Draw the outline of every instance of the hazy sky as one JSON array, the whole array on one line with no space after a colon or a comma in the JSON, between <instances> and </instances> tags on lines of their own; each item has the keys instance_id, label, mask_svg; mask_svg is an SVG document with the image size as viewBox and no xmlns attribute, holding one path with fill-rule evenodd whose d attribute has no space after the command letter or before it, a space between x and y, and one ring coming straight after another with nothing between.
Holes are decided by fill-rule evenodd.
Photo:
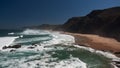
<instances>
[{"instance_id":1,"label":"hazy sky","mask_svg":"<svg viewBox=\"0 0 120 68\"><path fill-rule=\"evenodd\" d=\"M62 24L66 22L69 18L76 16L83 16L87 14L93 10L96 9L101 9L113 7L118 6L120 6L120 0L0 0L0 28L16 28L25 26L30 25L37 25L45 23L54 24Z\"/></svg>"}]
</instances>

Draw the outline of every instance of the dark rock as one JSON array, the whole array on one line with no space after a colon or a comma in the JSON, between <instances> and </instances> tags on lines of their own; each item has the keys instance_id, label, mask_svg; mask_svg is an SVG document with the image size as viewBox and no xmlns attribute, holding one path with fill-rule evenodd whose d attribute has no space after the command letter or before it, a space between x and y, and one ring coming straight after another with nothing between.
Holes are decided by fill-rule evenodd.
<instances>
[{"instance_id":1,"label":"dark rock","mask_svg":"<svg viewBox=\"0 0 120 68\"><path fill-rule=\"evenodd\" d=\"M120 64L116 64L117 67L120 68Z\"/></svg>"},{"instance_id":2,"label":"dark rock","mask_svg":"<svg viewBox=\"0 0 120 68\"><path fill-rule=\"evenodd\" d=\"M115 61L111 61L114 62L116 64L120 64L120 63L119 59L117 62L117 60Z\"/></svg>"},{"instance_id":3,"label":"dark rock","mask_svg":"<svg viewBox=\"0 0 120 68\"><path fill-rule=\"evenodd\" d=\"M10 50L10 52L14 52L16 50Z\"/></svg>"},{"instance_id":4,"label":"dark rock","mask_svg":"<svg viewBox=\"0 0 120 68\"><path fill-rule=\"evenodd\" d=\"M1 49L7 49L7 46L5 46Z\"/></svg>"},{"instance_id":5,"label":"dark rock","mask_svg":"<svg viewBox=\"0 0 120 68\"><path fill-rule=\"evenodd\" d=\"M80 46L89 47L88 45L83 44L79 44Z\"/></svg>"},{"instance_id":6,"label":"dark rock","mask_svg":"<svg viewBox=\"0 0 120 68\"><path fill-rule=\"evenodd\" d=\"M119 68L120 68L120 61L119 60L115 60L111 62L118 67Z\"/></svg>"},{"instance_id":7,"label":"dark rock","mask_svg":"<svg viewBox=\"0 0 120 68\"><path fill-rule=\"evenodd\" d=\"M79 46L87 46L83 44L82 44Z\"/></svg>"},{"instance_id":8,"label":"dark rock","mask_svg":"<svg viewBox=\"0 0 120 68\"><path fill-rule=\"evenodd\" d=\"M14 45L12 46L8 46L11 48L21 48L21 45Z\"/></svg>"},{"instance_id":9,"label":"dark rock","mask_svg":"<svg viewBox=\"0 0 120 68\"><path fill-rule=\"evenodd\" d=\"M39 66L41 64L37 63L36 65Z\"/></svg>"},{"instance_id":10,"label":"dark rock","mask_svg":"<svg viewBox=\"0 0 120 68\"><path fill-rule=\"evenodd\" d=\"M32 46L36 46L34 47L38 46L38 44L36 43L32 43ZM39 45L40 47L41 45L42 44Z\"/></svg>"},{"instance_id":11,"label":"dark rock","mask_svg":"<svg viewBox=\"0 0 120 68\"><path fill-rule=\"evenodd\" d=\"M35 45L37 43L32 43L32 45Z\"/></svg>"},{"instance_id":12,"label":"dark rock","mask_svg":"<svg viewBox=\"0 0 120 68\"><path fill-rule=\"evenodd\" d=\"M36 47L29 46L31 47L28 47L28 49L32 49Z\"/></svg>"},{"instance_id":13,"label":"dark rock","mask_svg":"<svg viewBox=\"0 0 120 68\"><path fill-rule=\"evenodd\" d=\"M116 64L120 64L120 61L115 61Z\"/></svg>"},{"instance_id":14,"label":"dark rock","mask_svg":"<svg viewBox=\"0 0 120 68\"><path fill-rule=\"evenodd\" d=\"M33 44L31 45L36 47L37 46L41 46L41 44L37 45L39 44Z\"/></svg>"},{"instance_id":15,"label":"dark rock","mask_svg":"<svg viewBox=\"0 0 120 68\"><path fill-rule=\"evenodd\" d=\"M1 49L13 48L17 48L16 49L21 47L21 45L15 45L11 46L5 46Z\"/></svg>"},{"instance_id":16,"label":"dark rock","mask_svg":"<svg viewBox=\"0 0 120 68\"><path fill-rule=\"evenodd\" d=\"M27 48L32 49L38 46L37 44L33 43L32 46L31 46ZM41 46L40 44L39 46Z\"/></svg>"},{"instance_id":17,"label":"dark rock","mask_svg":"<svg viewBox=\"0 0 120 68\"><path fill-rule=\"evenodd\" d=\"M120 54L120 52L114 52L114 54Z\"/></svg>"}]
</instances>

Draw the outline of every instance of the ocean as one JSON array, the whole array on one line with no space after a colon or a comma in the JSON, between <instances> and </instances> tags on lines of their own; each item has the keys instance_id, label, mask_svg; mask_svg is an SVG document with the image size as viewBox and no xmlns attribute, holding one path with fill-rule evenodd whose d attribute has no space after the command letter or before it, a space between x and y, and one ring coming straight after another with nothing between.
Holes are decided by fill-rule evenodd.
<instances>
[{"instance_id":1,"label":"ocean","mask_svg":"<svg viewBox=\"0 0 120 68\"><path fill-rule=\"evenodd\" d=\"M60 32L56 32L44 30L27 29L25 30L0 30L0 68L111 68L111 64L110 64L113 57L116 58L115 56L110 53L106 52L104 52L92 49L92 48L80 46L79 45L75 45L75 40L73 36L62 34ZM3 47L8 46L12 46L14 45L21 45L21 47L16 49L17 48L11 48L3 49Z\"/></svg>"}]
</instances>

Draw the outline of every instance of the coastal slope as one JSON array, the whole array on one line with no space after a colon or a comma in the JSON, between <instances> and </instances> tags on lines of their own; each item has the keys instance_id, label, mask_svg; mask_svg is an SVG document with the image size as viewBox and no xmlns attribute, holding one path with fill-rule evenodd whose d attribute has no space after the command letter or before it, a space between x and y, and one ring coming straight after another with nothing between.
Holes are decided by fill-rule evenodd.
<instances>
[{"instance_id":1,"label":"coastal slope","mask_svg":"<svg viewBox=\"0 0 120 68\"><path fill-rule=\"evenodd\" d=\"M120 40L120 7L114 7L110 8L101 10L94 10L85 16L79 17L73 17L68 20L64 25L63 23L62 29L63 27L64 31L77 33L88 34L96 34L102 36L114 38L118 40L119 42Z\"/></svg>"}]
</instances>

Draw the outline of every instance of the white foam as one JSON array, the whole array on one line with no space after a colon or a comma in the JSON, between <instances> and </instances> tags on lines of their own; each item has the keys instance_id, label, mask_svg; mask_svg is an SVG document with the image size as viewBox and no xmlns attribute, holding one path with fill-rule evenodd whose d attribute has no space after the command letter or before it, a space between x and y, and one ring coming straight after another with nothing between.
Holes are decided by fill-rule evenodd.
<instances>
[{"instance_id":1,"label":"white foam","mask_svg":"<svg viewBox=\"0 0 120 68\"><path fill-rule=\"evenodd\" d=\"M13 41L17 38L19 37L0 37L0 49L1 49L3 48L1 47L8 46L13 43Z\"/></svg>"},{"instance_id":2,"label":"white foam","mask_svg":"<svg viewBox=\"0 0 120 68\"><path fill-rule=\"evenodd\" d=\"M59 62L55 67L56 68L87 68L86 63L83 62L77 58L69 58L71 59L64 60Z\"/></svg>"},{"instance_id":3,"label":"white foam","mask_svg":"<svg viewBox=\"0 0 120 68\"><path fill-rule=\"evenodd\" d=\"M21 38L24 36L22 35L18 36Z\"/></svg>"},{"instance_id":4,"label":"white foam","mask_svg":"<svg viewBox=\"0 0 120 68\"><path fill-rule=\"evenodd\" d=\"M7 34L9 35L14 35L16 33L12 32L10 33Z\"/></svg>"},{"instance_id":5,"label":"white foam","mask_svg":"<svg viewBox=\"0 0 120 68\"><path fill-rule=\"evenodd\" d=\"M42 52L51 51L55 49L53 48L46 48L43 46L38 46L40 45L36 46L34 47L34 46L22 46L21 48L17 49L17 51L22 52L26 51L24 52L30 52L30 51L34 52L34 51L38 52ZM35 48L32 49L28 47L33 47ZM8 50L7 49L7 51L8 51Z\"/></svg>"},{"instance_id":6,"label":"white foam","mask_svg":"<svg viewBox=\"0 0 120 68\"><path fill-rule=\"evenodd\" d=\"M77 58L71 57L68 59L57 61L58 58L52 58L51 55L47 54L43 54L45 55L40 57L40 55L36 55L25 58L26 57L19 59L12 59L5 61L4 61L1 63L0 63L2 66L6 66L6 68L37 68L35 67L42 68L87 68L86 64ZM36 59L37 58L39 58L37 59L42 58L39 60L33 60ZM54 62L49 62L49 61L53 61ZM30 61L31 60L33 61Z\"/></svg>"},{"instance_id":7,"label":"white foam","mask_svg":"<svg viewBox=\"0 0 120 68\"><path fill-rule=\"evenodd\" d=\"M30 59L33 59L37 57L35 54L35 56L31 56L26 58L18 59L9 60L6 62L7 61L3 62L2 61L1 65L10 65L9 68L14 68L12 67L17 68L34 68L38 65L36 64L40 65L41 68L50 68L50 66L55 66L52 68L87 68L86 65L86 63L85 63L78 58L72 57L69 58L71 59L61 60L61 61L46 63L51 60L55 60L58 58L52 58L50 55L46 54L44 55L46 56L41 57L41 60L37 60L31 61L27 63L23 62ZM62 34L55 32L52 33L48 32L46 33L49 34L47 33L52 34L52 38L53 36L52 40L44 42L43 44L42 42L42 46L37 46L36 48L32 49L28 49L28 46L22 47L16 50L19 51L24 51L35 50L33 51L37 50L35 51L39 50L41 52L49 51L49 50L51 51L55 48L44 48L44 46L52 45L57 44L71 45L71 44L75 43L75 40L73 36ZM114 55L108 52L104 52L90 48L91 47L85 47L77 45L73 45L73 46L87 50L91 52L92 52L103 55L111 59L114 59L119 60L117 59L119 58ZM32 30L28 29L24 31L20 34L30 35L34 35L43 34L41 33L45 34L44 32L40 33L42 32L38 30ZM11 38L5 38L10 40L7 41L12 41L8 44L10 45L16 38L12 39L14 38L9 39ZM34 41L39 40L38 38L35 39L34 37ZM1 42L0 40L0 44L1 46ZM2 64L2 63L6 63L5 64ZM30 42L32 41L30 40L29 40ZM22 42L24 42L23 40Z\"/></svg>"},{"instance_id":8,"label":"white foam","mask_svg":"<svg viewBox=\"0 0 120 68\"><path fill-rule=\"evenodd\" d=\"M45 53L45 54L44 56L36 55L28 57L24 58L26 57L24 57L20 59L10 59L6 61L2 61L0 64L0 65L7 66L10 68L33 68L38 67L38 64L40 68L87 68L86 65L86 63L85 63L78 58L72 57L69 58L65 60L56 61L53 60L57 60L59 58L52 58L51 55ZM23 46L20 48L16 50L19 51L23 51L27 52L26 51L30 52L30 50L37 51L39 50L39 52L45 52L50 50L51 51L55 49L54 47L47 48L43 47L46 46L51 45L49 46L56 44L64 44L66 45L71 44L75 42L74 39L75 38L69 35L67 35L56 33L51 33L53 37L53 39L49 41L48 40L45 44L45 42L41 44L42 46L37 45L39 46L37 46L33 49L28 49L29 46ZM34 60L27 62L25 62L25 61L33 59L36 59L38 57L42 58L39 60ZM50 61L52 61L50 60L54 61L54 62L47 63ZM6 51L9 49L5 49ZM59 49L61 49L60 47ZM54 67L51 67L52 66Z\"/></svg>"},{"instance_id":9,"label":"white foam","mask_svg":"<svg viewBox=\"0 0 120 68\"><path fill-rule=\"evenodd\" d=\"M69 45L67 43L73 44L74 42L75 44L75 38L74 37L70 35L61 34L57 33L59 34L53 34L53 38L52 43L58 43L56 44L61 43ZM120 58L119 58L113 54L109 52L105 52L98 50L93 49L93 48L81 46L77 45L72 45L78 48L81 48L89 51L92 52L103 55L104 56L111 59L115 59L120 60Z\"/></svg>"},{"instance_id":10,"label":"white foam","mask_svg":"<svg viewBox=\"0 0 120 68\"><path fill-rule=\"evenodd\" d=\"M110 59L112 59L112 61L120 61L120 58L109 52L105 52L98 50L92 49L94 48L87 47L76 45L73 46L84 49L89 51L93 53L100 54ZM114 68L118 68L119 67L115 66L112 62L111 64Z\"/></svg>"},{"instance_id":11,"label":"white foam","mask_svg":"<svg viewBox=\"0 0 120 68\"><path fill-rule=\"evenodd\" d=\"M27 29L25 30L19 34L28 35L40 35L43 34L41 35L47 34L51 33L50 32L46 30L41 30L31 29Z\"/></svg>"},{"instance_id":12,"label":"white foam","mask_svg":"<svg viewBox=\"0 0 120 68\"><path fill-rule=\"evenodd\" d=\"M73 46L84 49L94 53L100 54L108 58L113 59L118 59L116 60L120 59L120 58L119 58L113 54L109 52L105 52L98 50L92 49L94 48L87 47L76 45Z\"/></svg>"},{"instance_id":13,"label":"white foam","mask_svg":"<svg viewBox=\"0 0 120 68\"><path fill-rule=\"evenodd\" d=\"M23 43L32 42L44 40L49 40L51 38L49 37L35 37L31 38L26 38L13 42L16 43Z\"/></svg>"},{"instance_id":14,"label":"white foam","mask_svg":"<svg viewBox=\"0 0 120 68\"><path fill-rule=\"evenodd\" d=\"M47 45L53 45L57 44L70 45L74 43L75 43L74 37L69 35L62 34L58 33L52 33L53 38L51 38L53 39L49 41L45 41L44 44Z\"/></svg>"},{"instance_id":15,"label":"white foam","mask_svg":"<svg viewBox=\"0 0 120 68\"><path fill-rule=\"evenodd\" d=\"M48 41L45 41L44 44L46 45L49 44L47 45L61 44L67 45L70 44L75 43L74 37L69 35L61 34L58 32L52 32L45 30L39 30L31 29L27 29L25 30L19 34L26 35L36 35L47 34L52 35L52 40ZM24 40L18 41L15 42L19 43L17 42L23 43L21 42L25 43L23 42L29 42L36 41L50 39L48 38L44 38L46 37L42 38L36 37L38 38L29 38L31 39L28 38Z\"/></svg>"}]
</instances>

